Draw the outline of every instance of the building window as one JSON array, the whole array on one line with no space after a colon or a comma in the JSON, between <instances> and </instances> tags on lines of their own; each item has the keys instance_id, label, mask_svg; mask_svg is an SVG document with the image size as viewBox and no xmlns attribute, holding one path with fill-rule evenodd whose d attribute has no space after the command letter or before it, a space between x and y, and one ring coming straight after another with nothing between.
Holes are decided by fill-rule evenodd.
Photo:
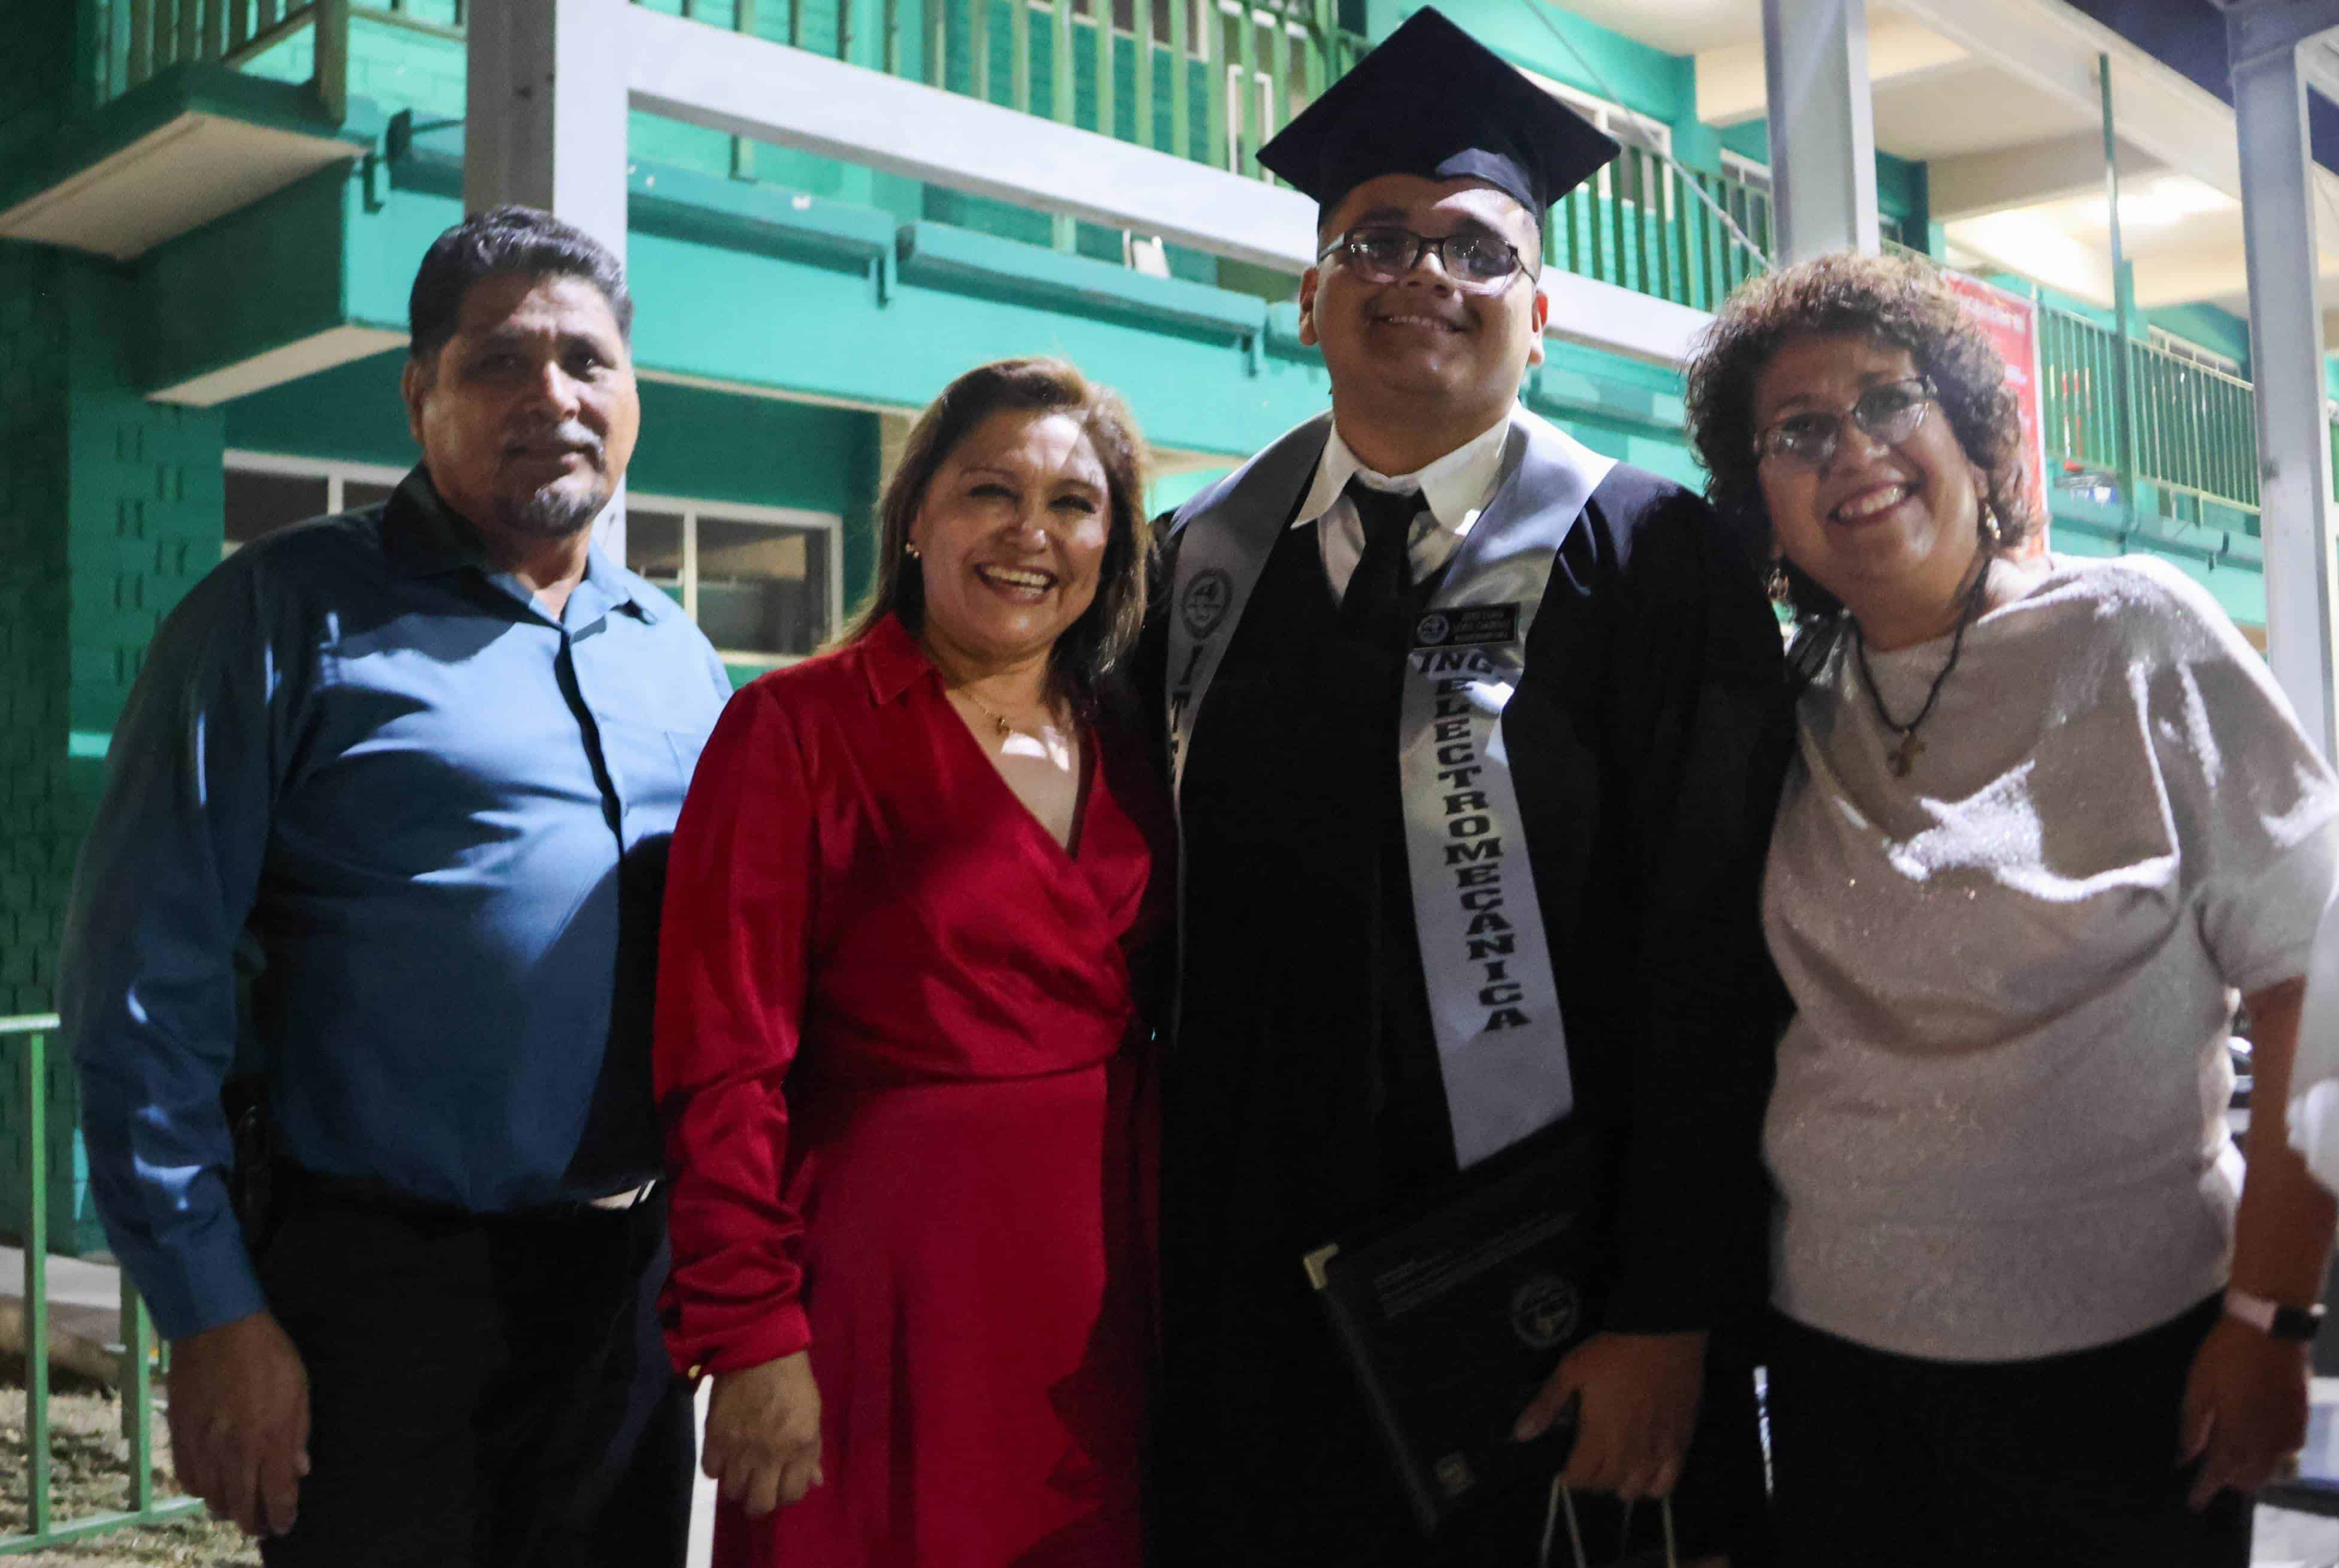
<instances>
[{"instance_id":1,"label":"building window","mask_svg":"<svg viewBox=\"0 0 2339 1568\"><path fill-rule=\"evenodd\" d=\"M779 666L809 655L833 636L844 618L838 551L842 520L831 514L633 492L627 499L627 563L680 603L729 664ZM383 466L232 450L225 454L225 554L290 524L386 501L406 471Z\"/></svg>"},{"instance_id":2,"label":"building window","mask_svg":"<svg viewBox=\"0 0 2339 1568\"><path fill-rule=\"evenodd\" d=\"M842 581L837 557L842 524L835 515L637 493L627 498L627 563L680 603L729 663L775 666L791 663L812 653L835 633L843 619Z\"/></svg>"},{"instance_id":3,"label":"building window","mask_svg":"<svg viewBox=\"0 0 2339 1568\"><path fill-rule=\"evenodd\" d=\"M224 459L225 501L222 556L292 523L378 504L387 499L407 471L388 466L293 457L230 449Z\"/></svg>"}]
</instances>

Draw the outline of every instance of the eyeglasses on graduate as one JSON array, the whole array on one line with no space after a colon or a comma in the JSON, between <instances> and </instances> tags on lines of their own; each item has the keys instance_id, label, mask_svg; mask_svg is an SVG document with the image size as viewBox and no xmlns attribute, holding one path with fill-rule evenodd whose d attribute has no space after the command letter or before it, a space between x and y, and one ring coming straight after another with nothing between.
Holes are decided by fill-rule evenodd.
<instances>
[{"instance_id":1,"label":"eyeglasses on graduate","mask_svg":"<svg viewBox=\"0 0 2339 1568\"><path fill-rule=\"evenodd\" d=\"M1796 467L1816 469L1827 464L1838 450L1846 421L1855 424L1873 444L1890 447L1909 439L1921 426L1937 399L1935 385L1922 375L1872 386L1864 391L1845 414L1811 409L1791 414L1758 433L1753 443L1757 459L1773 459Z\"/></svg>"},{"instance_id":2,"label":"eyeglasses on graduate","mask_svg":"<svg viewBox=\"0 0 2339 1568\"><path fill-rule=\"evenodd\" d=\"M1371 224L1357 228L1334 239L1318 254L1319 262L1337 255L1343 265L1364 281L1376 284L1394 284L1410 274L1426 254L1436 253L1448 282L1462 291L1481 294L1499 293L1526 265L1515 248L1495 234L1471 228L1444 236L1426 236L1396 225Z\"/></svg>"}]
</instances>

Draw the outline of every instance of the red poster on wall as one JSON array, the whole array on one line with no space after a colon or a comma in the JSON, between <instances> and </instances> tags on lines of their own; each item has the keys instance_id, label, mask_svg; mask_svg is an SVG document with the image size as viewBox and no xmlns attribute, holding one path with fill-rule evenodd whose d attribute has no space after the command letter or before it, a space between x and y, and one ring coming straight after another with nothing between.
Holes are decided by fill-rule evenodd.
<instances>
[{"instance_id":1,"label":"red poster on wall","mask_svg":"<svg viewBox=\"0 0 2339 1568\"><path fill-rule=\"evenodd\" d=\"M2005 360L2008 382L2018 399L2022 439L2031 475L2033 508L2042 521L2028 555L2046 550L2046 528L2050 494L2040 386L2038 316L2036 303L1971 276L1952 271L1943 274L1968 314Z\"/></svg>"}]
</instances>

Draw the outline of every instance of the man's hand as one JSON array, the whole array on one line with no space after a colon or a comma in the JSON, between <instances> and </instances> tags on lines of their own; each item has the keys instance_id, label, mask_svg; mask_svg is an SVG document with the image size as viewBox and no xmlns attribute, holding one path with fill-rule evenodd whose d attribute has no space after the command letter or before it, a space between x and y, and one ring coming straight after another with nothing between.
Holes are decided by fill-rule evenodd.
<instances>
[{"instance_id":1,"label":"man's hand","mask_svg":"<svg viewBox=\"0 0 2339 1568\"><path fill-rule=\"evenodd\" d=\"M812 1487L821 1484L821 1402L806 1351L746 1369L714 1376L702 1457L704 1473L717 1483L724 1499L742 1504L749 1517L760 1517L801 1500Z\"/></svg>"},{"instance_id":2,"label":"man's hand","mask_svg":"<svg viewBox=\"0 0 2339 1568\"><path fill-rule=\"evenodd\" d=\"M249 1535L284 1534L295 1524L300 1479L309 1474L310 1386L299 1352L271 1314L262 1310L172 1343L168 1386L168 1423L178 1479L186 1491L204 1500L213 1515L231 1519Z\"/></svg>"},{"instance_id":3,"label":"man's hand","mask_svg":"<svg viewBox=\"0 0 2339 1568\"><path fill-rule=\"evenodd\" d=\"M2306 1345L2275 1339L2230 1317L2223 1317L2208 1335L2195 1359L2186 1388L2180 1430L2179 1463L2202 1462L2189 1504L2196 1510L2206 1507L2219 1491L2229 1487L2249 1494L2275 1476L2305 1444L2311 1361Z\"/></svg>"},{"instance_id":4,"label":"man's hand","mask_svg":"<svg viewBox=\"0 0 2339 1568\"><path fill-rule=\"evenodd\" d=\"M1581 1395L1578 1432L1563 1479L1569 1487L1611 1493L1627 1501L1668 1495L1678 1480L1700 1407L1706 1336L1702 1332L1663 1335L1597 1334L1568 1355L1515 1425L1515 1436L1529 1442L1546 1432L1571 1399Z\"/></svg>"}]
</instances>

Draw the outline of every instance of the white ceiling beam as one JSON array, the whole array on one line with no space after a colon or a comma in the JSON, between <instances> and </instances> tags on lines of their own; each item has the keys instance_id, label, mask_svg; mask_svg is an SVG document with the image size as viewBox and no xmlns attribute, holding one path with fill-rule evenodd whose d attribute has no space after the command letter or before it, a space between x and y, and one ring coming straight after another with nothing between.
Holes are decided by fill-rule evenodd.
<instances>
[{"instance_id":1,"label":"white ceiling beam","mask_svg":"<svg viewBox=\"0 0 2339 1568\"><path fill-rule=\"evenodd\" d=\"M1877 0L1880 12L1888 7L1955 41L1997 68L2093 119L2099 116L2101 98L2095 74L2099 55L2110 55L2120 134L2142 153L2238 200L2241 180L2233 113L2220 99L2072 7L2028 0Z\"/></svg>"},{"instance_id":2,"label":"white ceiling beam","mask_svg":"<svg viewBox=\"0 0 2339 1568\"><path fill-rule=\"evenodd\" d=\"M155 401L194 407L210 407L394 349L405 349L409 340L404 332L352 324L332 327L146 395Z\"/></svg>"},{"instance_id":3,"label":"white ceiling beam","mask_svg":"<svg viewBox=\"0 0 2339 1568\"><path fill-rule=\"evenodd\" d=\"M1713 320L1709 313L1553 268L1545 271L1542 283L1552 302L1545 336L1620 353L1653 363L1673 365L1685 361L1696 338Z\"/></svg>"},{"instance_id":4,"label":"white ceiling beam","mask_svg":"<svg viewBox=\"0 0 2339 1568\"><path fill-rule=\"evenodd\" d=\"M622 257L626 252L627 187L627 74L621 54L607 45L625 12L641 9L619 0L498 0L495 5L473 7L469 24L464 197L469 212L511 202L547 210L598 239Z\"/></svg>"},{"instance_id":5,"label":"white ceiling beam","mask_svg":"<svg viewBox=\"0 0 2339 1568\"><path fill-rule=\"evenodd\" d=\"M1711 126L1724 127L1762 118L1768 110L1762 44L1760 40L1699 52L1694 60L1699 121ZM1905 17L1879 12L1870 15L1868 35L1870 82L1875 89L1916 80L1972 64L1969 49Z\"/></svg>"},{"instance_id":6,"label":"white ceiling beam","mask_svg":"<svg viewBox=\"0 0 2339 1568\"><path fill-rule=\"evenodd\" d=\"M2007 149L1935 159L1928 163L1929 203L1933 220L1944 222L2102 192L2105 187L2103 146L2100 133L2090 131ZM2163 171L2166 164L2123 141L2119 148L2119 173L2125 182Z\"/></svg>"},{"instance_id":7,"label":"white ceiling beam","mask_svg":"<svg viewBox=\"0 0 2339 1568\"><path fill-rule=\"evenodd\" d=\"M2238 245L2196 251L2154 252L2133 257L2137 301L2147 310L2232 296L2246 297L2247 274L2244 251Z\"/></svg>"},{"instance_id":8,"label":"white ceiling beam","mask_svg":"<svg viewBox=\"0 0 2339 1568\"><path fill-rule=\"evenodd\" d=\"M2339 757L2339 682L2334 682L2334 657L2339 651L2339 564L2334 555L2333 467L2320 272L2319 214L2308 119L2308 91L2299 58L2302 24L2326 29L2339 15L2339 5L2323 0L2314 5L2227 6L2228 44L2245 179L2244 207L2269 645L2268 664L2324 758Z\"/></svg>"},{"instance_id":9,"label":"white ceiling beam","mask_svg":"<svg viewBox=\"0 0 2339 1568\"><path fill-rule=\"evenodd\" d=\"M1765 73L1782 112L1770 115L1767 125L1773 201L1773 260L1783 265L1840 249L1875 254L1880 248L1876 153L1868 54L1865 0L1763 0Z\"/></svg>"},{"instance_id":10,"label":"white ceiling beam","mask_svg":"<svg viewBox=\"0 0 2339 1568\"><path fill-rule=\"evenodd\" d=\"M0 237L62 246L129 261L162 243L267 197L321 169L354 160L364 149L350 142L254 124L228 115L192 110L181 113L101 160L0 212Z\"/></svg>"},{"instance_id":11,"label":"white ceiling beam","mask_svg":"<svg viewBox=\"0 0 2339 1568\"><path fill-rule=\"evenodd\" d=\"M1316 203L1292 190L804 51L626 5L622 46L634 109L1017 203L1039 206L1106 226L1150 234L1223 256L1296 272L1313 263Z\"/></svg>"},{"instance_id":12,"label":"white ceiling beam","mask_svg":"<svg viewBox=\"0 0 2339 1568\"><path fill-rule=\"evenodd\" d=\"M1952 248L1977 255L2008 271L2032 277L2058 290L2099 305L2109 306L2112 297L2109 259L2106 248L2087 243L2021 213L1999 213L1963 221L1946 226Z\"/></svg>"}]
</instances>

